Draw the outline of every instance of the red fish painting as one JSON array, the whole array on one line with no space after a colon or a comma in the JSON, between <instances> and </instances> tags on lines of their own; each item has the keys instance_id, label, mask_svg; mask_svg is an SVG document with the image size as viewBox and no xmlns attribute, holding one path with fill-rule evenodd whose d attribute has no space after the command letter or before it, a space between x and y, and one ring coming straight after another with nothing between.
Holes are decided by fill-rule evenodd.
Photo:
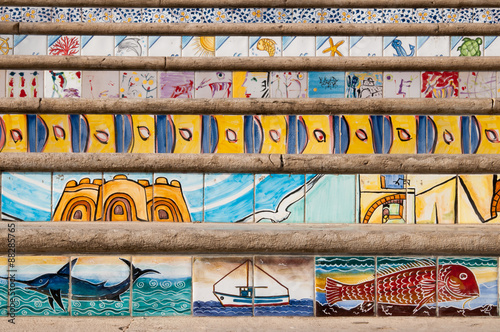
<instances>
[{"instance_id":1,"label":"red fish painting","mask_svg":"<svg viewBox=\"0 0 500 332\"><path fill-rule=\"evenodd\" d=\"M377 303L383 304L416 306L413 312L415 313L426 304L436 303L436 289L439 295L438 299L440 303L444 302L464 300L472 300L480 295L478 283L472 271L464 266L456 264L440 265L436 284L436 266L425 261L379 271L377 275ZM341 283L327 276L325 289L327 302L331 305L344 300L360 300L373 303L375 295L375 279L353 285Z\"/></svg>"}]
</instances>

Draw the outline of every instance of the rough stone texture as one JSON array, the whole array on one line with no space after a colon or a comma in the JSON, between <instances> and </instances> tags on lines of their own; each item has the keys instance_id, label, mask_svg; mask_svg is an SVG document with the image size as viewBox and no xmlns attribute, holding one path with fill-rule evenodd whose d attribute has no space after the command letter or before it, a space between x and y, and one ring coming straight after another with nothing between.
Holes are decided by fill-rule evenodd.
<instances>
[{"instance_id":1,"label":"rough stone texture","mask_svg":"<svg viewBox=\"0 0 500 332\"><path fill-rule=\"evenodd\" d=\"M500 225L362 225L358 224L344 225L334 224L312 225L260 224L206 224L138 223L73 222L31 223L17 222L15 229L17 254L165 254L257 254L364 255L457 255L500 256ZM7 221L0 231L0 250L7 253Z\"/></svg>"},{"instance_id":2,"label":"rough stone texture","mask_svg":"<svg viewBox=\"0 0 500 332\"><path fill-rule=\"evenodd\" d=\"M295 115L329 114L412 115L420 114L431 115L496 115L500 113L500 103L495 99L394 99L326 99L244 99L100 99L92 100L72 98L16 98L0 98L0 112L26 114L118 114L205 114L209 115L216 114L255 114L255 109L262 115Z\"/></svg>"}]
</instances>

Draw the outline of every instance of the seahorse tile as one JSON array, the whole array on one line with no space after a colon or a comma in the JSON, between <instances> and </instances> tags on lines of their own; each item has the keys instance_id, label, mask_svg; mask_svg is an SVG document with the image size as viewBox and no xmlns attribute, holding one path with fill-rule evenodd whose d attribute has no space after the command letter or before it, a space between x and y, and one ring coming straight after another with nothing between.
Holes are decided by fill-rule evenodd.
<instances>
[{"instance_id":1,"label":"seahorse tile","mask_svg":"<svg viewBox=\"0 0 500 332\"><path fill-rule=\"evenodd\" d=\"M358 9L352 9L352 23L384 23L384 10L379 8L365 8L361 9L357 8Z\"/></svg>"},{"instance_id":2,"label":"seahorse tile","mask_svg":"<svg viewBox=\"0 0 500 332\"><path fill-rule=\"evenodd\" d=\"M415 23L414 20L414 9L404 8L400 8L398 9L384 9L384 14L383 12L384 18L384 22L382 23Z\"/></svg>"},{"instance_id":3,"label":"seahorse tile","mask_svg":"<svg viewBox=\"0 0 500 332\"><path fill-rule=\"evenodd\" d=\"M249 52L249 36L215 36L215 55L218 57L247 57Z\"/></svg>"},{"instance_id":4,"label":"seahorse tile","mask_svg":"<svg viewBox=\"0 0 500 332\"><path fill-rule=\"evenodd\" d=\"M215 98L217 99L222 98L232 98L232 72L228 71L219 71L215 72L195 72L195 98Z\"/></svg>"},{"instance_id":5,"label":"seahorse tile","mask_svg":"<svg viewBox=\"0 0 500 332\"><path fill-rule=\"evenodd\" d=\"M418 36L417 39L417 56L450 56L450 36Z\"/></svg>"},{"instance_id":6,"label":"seahorse tile","mask_svg":"<svg viewBox=\"0 0 500 332\"><path fill-rule=\"evenodd\" d=\"M54 7L53 9L52 20L53 23L74 22L81 22L82 20L82 9L80 8L66 7Z\"/></svg>"},{"instance_id":7,"label":"seahorse tile","mask_svg":"<svg viewBox=\"0 0 500 332\"><path fill-rule=\"evenodd\" d=\"M308 72L308 85L309 83L308 92L309 98L344 98L345 94L345 72Z\"/></svg>"},{"instance_id":8,"label":"seahorse tile","mask_svg":"<svg viewBox=\"0 0 500 332\"><path fill-rule=\"evenodd\" d=\"M349 56L382 56L383 52L383 37L359 36L350 36L350 49Z\"/></svg>"},{"instance_id":9,"label":"seahorse tile","mask_svg":"<svg viewBox=\"0 0 500 332\"><path fill-rule=\"evenodd\" d=\"M455 36L451 36L451 56L484 56L484 37L480 36L469 37Z\"/></svg>"},{"instance_id":10,"label":"seahorse tile","mask_svg":"<svg viewBox=\"0 0 500 332\"><path fill-rule=\"evenodd\" d=\"M195 82L195 72L170 72L160 72L158 77L159 83L159 98L194 98L195 92L194 82Z\"/></svg>"},{"instance_id":11,"label":"seahorse tile","mask_svg":"<svg viewBox=\"0 0 500 332\"><path fill-rule=\"evenodd\" d=\"M118 71L83 71L82 80L82 98L94 99L107 98L118 98L119 96L120 83Z\"/></svg>"},{"instance_id":12,"label":"seahorse tile","mask_svg":"<svg viewBox=\"0 0 500 332\"><path fill-rule=\"evenodd\" d=\"M263 12L263 8L234 8L233 15L233 23L258 23L262 22L263 17L262 16Z\"/></svg>"},{"instance_id":13,"label":"seahorse tile","mask_svg":"<svg viewBox=\"0 0 500 332\"><path fill-rule=\"evenodd\" d=\"M265 57L269 56L273 57L274 56L282 56L282 37L253 37L253 36L249 38L249 56L265 56Z\"/></svg>"},{"instance_id":14,"label":"seahorse tile","mask_svg":"<svg viewBox=\"0 0 500 332\"><path fill-rule=\"evenodd\" d=\"M306 174L307 187L307 191L305 199L306 203L305 219L306 223L355 223L356 179L357 175L336 175L314 174Z\"/></svg>"},{"instance_id":15,"label":"seahorse tile","mask_svg":"<svg viewBox=\"0 0 500 332\"><path fill-rule=\"evenodd\" d=\"M176 9L170 8L142 8L142 23L174 23L174 19L173 15Z\"/></svg>"},{"instance_id":16,"label":"seahorse tile","mask_svg":"<svg viewBox=\"0 0 500 332\"><path fill-rule=\"evenodd\" d=\"M120 98L141 98L145 99L152 98L156 98L157 94L157 72L153 71L152 72L148 71L121 71L120 74Z\"/></svg>"},{"instance_id":17,"label":"seahorse tile","mask_svg":"<svg viewBox=\"0 0 500 332\"><path fill-rule=\"evenodd\" d=\"M115 36L115 56L147 56L148 48L148 36Z\"/></svg>"},{"instance_id":18,"label":"seahorse tile","mask_svg":"<svg viewBox=\"0 0 500 332\"><path fill-rule=\"evenodd\" d=\"M178 17L178 22L181 23L204 23L204 19L203 10L202 8L179 8L177 12L174 15L174 17Z\"/></svg>"},{"instance_id":19,"label":"seahorse tile","mask_svg":"<svg viewBox=\"0 0 500 332\"><path fill-rule=\"evenodd\" d=\"M131 256L75 256L71 258L72 271L71 285L72 289L71 298L71 316L130 316L130 287L135 283L140 281L142 276L146 275L144 271L131 266Z\"/></svg>"},{"instance_id":20,"label":"seahorse tile","mask_svg":"<svg viewBox=\"0 0 500 332\"><path fill-rule=\"evenodd\" d=\"M233 98L270 98L270 90L271 72L233 72Z\"/></svg>"},{"instance_id":21,"label":"seahorse tile","mask_svg":"<svg viewBox=\"0 0 500 332\"><path fill-rule=\"evenodd\" d=\"M215 56L216 48L216 37L212 36L182 36L182 57L211 57Z\"/></svg>"},{"instance_id":22,"label":"seahorse tile","mask_svg":"<svg viewBox=\"0 0 500 332\"><path fill-rule=\"evenodd\" d=\"M289 117L280 115L259 116L255 115L253 120L254 124L254 137L255 153L275 153L284 154L289 151L288 146L291 136L296 136L296 130L289 122ZM296 150L296 146L292 149Z\"/></svg>"},{"instance_id":23,"label":"seahorse tile","mask_svg":"<svg viewBox=\"0 0 500 332\"><path fill-rule=\"evenodd\" d=\"M417 8L418 9L415 9L413 14L414 16L414 20L413 18L414 23L441 23L442 21L442 17L441 8Z\"/></svg>"},{"instance_id":24,"label":"seahorse tile","mask_svg":"<svg viewBox=\"0 0 500 332\"><path fill-rule=\"evenodd\" d=\"M359 72L346 72L346 92L347 98L382 98L383 92L383 81L382 72L367 72L363 73Z\"/></svg>"},{"instance_id":25,"label":"seahorse tile","mask_svg":"<svg viewBox=\"0 0 500 332\"><path fill-rule=\"evenodd\" d=\"M264 8L263 11L263 23L293 23L294 18L293 9L291 8Z\"/></svg>"},{"instance_id":26,"label":"seahorse tile","mask_svg":"<svg viewBox=\"0 0 500 332\"><path fill-rule=\"evenodd\" d=\"M48 55L58 55L65 56L80 55L81 46L80 42L80 36L67 35L59 36L54 36L50 35L47 37L48 45Z\"/></svg>"},{"instance_id":27,"label":"seahorse tile","mask_svg":"<svg viewBox=\"0 0 500 332\"><path fill-rule=\"evenodd\" d=\"M458 72L440 72L437 71L433 72L422 72L421 89L421 97L426 98L457 98L458 96L459 89Z\"/></svg>"},{"instance_id":28,"label":"seahorse tile","mask_svg":"<svg viewBox=\"0 0 500 332\"><path fill-rule=\"evenodd\" d=\"M416 45L416 37L396 36L397 37L388 36L383 37L384 43L384 49L383 56L396 56L400 57L401 56L406 57L411 56L415 56L417 48Z\"/></svg>"},{"instance_id":29,"label":"seahorse tile","mask_svg":"<svg viewBox=\"0 0 500 332\"><path fill-rule=\"evenodd\" d=\"M2 212L2 219L7 220L30 221L51 221L51 173L32 172L28 173L8 172L2 172L2 204L1 208Z\"/></svg>"},{"instance_id":30,"label":"seahorse tile","mask_svg":"<svg viewBox=\"0 0 500 332\"><path fill-rule=\"evenodd\" d=\"M205 8L203 9L204 21L206 23L232 23L233 9L234 8Z\"/></svg>"},{"instance_id":31,"label":"seahorse tile","mask_svg":"<svg viewBox=\"0 0 500 332\"><path fill-rule=\"evenodd\" d=\"M283 72L275 71L271 73L271 78L270 82L271 88L271 98L287 99L296 98L307 98L307 72L293 71L289 71Z\"/></svg>"},{"instance_id":32,"label":"seahorse tile","mask_svg":"<svg viewBox=\"0 0 500 332\"><path fill-rule=\"evenodd\" d=\"M290 36L283 36L283 56L315 56L316 51L315 50L315 37Z\"/></svg>"},{"instance_id":33,"label":"seahorse tile","mask_svg":"<svg viewBox=\"0 0 500 332\"><path fill-rule=\"evenodd\" d=\"M143 271L147 271L138 281L134 283L132 291L132 316L167 316L190 315L191 311L192 278L191 273L191 256L133 256L132 262L135 267Z\"/></svg>"},{"instance_id":34,"label":"seahorse tile","mask_svg":"<svg viewBox=\"0 0 500 332\"><path fill-rule=\"evenodd\" d=\"M15 272L11 273L15 275L15 282L10 283L12 288L11 295L15 293L15 297L12 298L16 309L16 316L69 316L69 284L70 280L69 273L69 259L65 256L23 256L16 257L15 264Z\"/></svg>"},{"instance_id":35,"label":"seahorse tile","mask_svg":"<svg viewBox=\"0 0 500 332\"><path fill-rule=\"evenodd\" d=\"M458 176L458 195L457 220L459 224L481 224L486 223L491 224L500 222L498 214L498 193L496 187L498 183L498 174L463 174Z\"/></svg>"},{"instance_id":36,"label":"seahorse tile","mask_svg":"<svg viewBox=\"0 0 500 332\"><path fill-rule=\"evenodd\" d=\"M420 81L421 77L420 72L384 72L384 98L420 98L421 91L420 90Z\"/></svg>"},{"instance_id":37,"label":"seahorse tile","mask_svg":"<svg viewBox=\"0 0 500 332\"><path fill-rule=\"evenodd\" d=\"M43 72L35 71L7 71L7 97L13 98L17 98L30 97L39 98L43 97L44 84L43 83Z\"/></svg>"},{"instance_id":38,"label":"seahorse tile","mask_svg":"<svg viewBox=\"0 0 500 332\"><path fill-rule=\"evenodd\" d=\"M22 7L21 10L22 15L21 20L21 22L51 22L52 18L52 8L50 7Z\"/></svg>"},{"instance_id":39,"label":"seahorse tile","mask_svg":"<svg viewBox=\"0 0 500 332\"><path fill-rule=\"evenodd\" d=\"M113 21L113 17L112 8L82 8L82 22L93 23L110 23Z\"/></svg>"},{"instance_id":40,"label":"seahorse tile","mask_svg":"<svg viewBox=\"0 0 500 332\"><path fill-rule=\"evenodd\" d=\"M171 56L173 57L181 55L181 46L182 40L180 36L148 36L148 56Z\"/></svg>"},{"instance_id":41,"label":"seahorse tile","mask_svg":"<svg viewBox=\"0 0 500 332\"><path fill-rule=\"evenodd\" d=\"M475 13L469 8L444 8L443 7L442 12L443 23L471 23L473 22L473 18Z\"/></svg>"},{"instance_id":42,"label":"seahorse tile","mask_svg":"<svg viewBox=\"0 0 500 332\"><path fill-rule=\"evenodd\" d=\"M1 120L0 122L5 128L3 134L5 138L4 144L0 146L0 151L5 152L31 152L34 147L30 146L30 150L28 150L28 146L29 138L36 136L36 130L31 121L31 137L28 133L28 116L23 114L4 114L0 116ZM32 120L34 116L29 116L30 120ZM34 138L30 143L33 144Z\"/></svg>"},{"instance_id":43,"label":"seahorse tile","mask_svg":"<svg viewBox=\"0 0 500 332\"><path fill-rule=\"evenodd\" d=\"M140 8L113 8L113 23L140 23L142 20L142 9Z\"/></svg>"},{"instance_id":44,"label":"seahorse tile","mask_svg":"<svg viewBox=\"0 0 500 332\"><path fill-rule=\"evenodd\" d=\"M83 35L81 38L81 56L113 56L115 51L114 42L114 36L103 36L93 35L95 36L87 35Z\"/></svg>"},{"instance_id":45,"label":"seahorse tile","mask_svg":"<svg viewBox=\"0 0 500 332\"><path fill-rule=\"evenodd\" d=\"M316 56L349 56L349 37L327 36L316 36Z\"/></svg>"},{"instance_id":46,"label":"seahorse tile","mask_svg":"<svg viewBox=\"0 0 500 332\"><path fill-rule=\"evenodd\" d=\"M485 36L484 39L484 56L498 56L500 53L500 38L497 37L499 36Z\"/></svg>"},{"instance_id":47,"label":"seahorse tile","mask_svg":"<svg viewBox=\"0 0 500 332\"><path fill-rule=\"evenodd\" d=\"M375 284L375 261L374 257L362 257L351 256L347 257L315 257L315 264L316 317L344 316L373 316L375 304L375 287L370 287L371 283ZM352 289L357 292L345 292Z\"/></svg>"},{"instance_id":48,"label":"seahorse tile","mask_svg":"<svg viewBox=\"0 0 500 332\"><path fill-rule=\"evenodd\" d=\"M13 53L14 38L13 35L8 35L0 34L0 56L5 55L12 55Z\"/></svg>"},{"instance_id":49,"label":"seahorse tile","mask_svg":"<svg viewBox=\"0 0 500 332\"><path fill-rule=\"evenodd\" d=\"M497 82L497 72L484 72L482 71L478 72L472 71L474 72L459 72L459 82L460 86L459 93L459 98L496 98Z\"/></svg>"}]
</instances>

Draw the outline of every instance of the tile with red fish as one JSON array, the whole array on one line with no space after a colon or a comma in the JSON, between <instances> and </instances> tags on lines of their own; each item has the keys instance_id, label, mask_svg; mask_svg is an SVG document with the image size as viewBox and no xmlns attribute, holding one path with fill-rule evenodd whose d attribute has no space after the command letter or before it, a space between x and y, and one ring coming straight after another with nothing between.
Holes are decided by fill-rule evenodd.
<instances>
[{"instance_id":1,"label":"tile with red fish","mask_svg":"<svg viewBox=\"0 0 500 332\"><path fill-rule=\"evenodd\" d=\"M420 316L429 317L436 316L436 274L437 272L436 259L431 257L377 257L376 288L377 316Z\"/></svg>"},{"instance_id":2,"label":"tile with red fish","mask_svg":"<svg viewBox=\"0 0 500 332\"><path fill-rule=\"evenodd\" d=\"M219 71L215 72L195 72L195 97L198 98L219 99L222 98L232 98L232 71Z\"/></svg>"},{"instance_id":3,"label":"tile with red fish","mask_svg":"<svg viewBox=\"0 0 500 332\"><path fill-rule=\"evenodd\" d=\"M438 274L439 278L438 289L438 300L439 316L498 316L498 259L491 257L440 257L438 261L439 265Z\"/></svg>"}]
</instances>

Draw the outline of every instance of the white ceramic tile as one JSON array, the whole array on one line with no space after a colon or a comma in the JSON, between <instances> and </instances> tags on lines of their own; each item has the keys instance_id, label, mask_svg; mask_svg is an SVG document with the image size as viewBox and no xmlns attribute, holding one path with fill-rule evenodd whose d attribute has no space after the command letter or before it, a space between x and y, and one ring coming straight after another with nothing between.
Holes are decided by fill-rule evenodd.
<instances>
[{"instance_id":1,"label":"white ceramic tile","mask_svg":"<svg viewBox=\"0 0 500 332\"><path fill-rule=\"evenodd\" d=\"M460 86L459 93L459 98L496 98L497 82L497 72L480 72L475 72L459 72L459 82Z\"/></svg>"},{"instance_id":2,"label":"white ceramic tile","mask_svg":"<svg viewBox=\"0 0 500 332\"><path fill-rule=\"evenodd\" d=\"M26 98L24 97L43 98L44 82L44 75L43 71L36 71L31 70L25 71L18 71L10 70L6 72L7 82L7 92L6 96L13 98Z\"/></svg>"},{"instance_id":3,"label":"white ceramic tile","mask_svg":"<svg viewBox=\"0 0 500 332\"><path fill-rule=\"evenodd\" d=\"M450 36L418 36L417 39L417 56L450 56Z\"/></svg>"},{"instance_id":4,"label":"white ceramic tile","mask_svg":"<svg viewBox=\"0 0 500 332\"><path fill-rule=\"evenodd\" d=\"M210 57L215 56L215 43L216 45L215 37L211 36L182 36L182 56L193 57Z\"/></svg>"},{"instance_id":5,"label":"white ceramic tile","mask_svg":"<svg viewBox=\"0 0 500 332\"><path fill-rule=\"evenodd\" d=\"M149 36L148 39L149 44L148 51L149 56L181 56L181 36Z\"/></svg>"},{"instance_id":6,"label":"white ceramic tile","mask_svg":"<svg viewBox=\"0 0 500 332\"><path fill-rule=\"evenodd\" d=\"M307 98L307 72L289 71L272 71L270 80L271 92L271 98L287 99L300 98Z\"/></svg>"},{"instance_id":7,"label":"white ceramic tile","mask_svg":"<svg viewBox=\"0 0 500 332\"><path fill-rule=\"evenodd\" d=\"M81 71L55 71L45 71L44 85L45 87L45 98L80 98L81 94Z\"/></svg>"},{"instance_id":8,"label":"white ceramic tile","mask_svg":"<svg viewBox=\"0 0 500 332\"><path fill-rule=\"evenodd\" d=\"M384 98L420 98L420 76L421 78L420 72L384 72L383 76L384 82L383 86L384 90Z\"/></svg>"},{"instance_id":9,"label":"white ceramic tile","mask_svg":"<svg viewBox=\"0 0 500 332\"><path fill-rule=\"evenodd\" d=\"M349 56L349 37L345 36L341 37L335 36L317 36L316 39L316 56L327 56L325 57L334 56Z\"/></svg>"},{"instance_id":10,"label":"white ceramic tile","mask_svg":"<svg viewBox=\"0 0 500 332\"><path fill-rule=\"evenodd\" d=\"M416 37L398 36L396 37L388 36L383 37L384 43L384 49L383 56L416 56Z\"/></svg>"},{"instance_id":11,"label":"white ceramic tile","mask_svg":"<svg viewBox=\"0 0 500 332\"><path fill-rule=\"evenodd\" d=\"M382 56L382 47L383 37L376 37L366 36L362 37L358 36L351 36L350 39L350 56Z\"/></svg>"},{"instance_id":12,"label":"white ceramic tile","mask_svg":"<svg viewBox=\"0 0 500 332\"><path fill-rule=\"evenodd\" d=\"M47 36L41 35L14 35L14 55L47 55Z\"/></svg>"},{"instance_id":13,"label":"white ceramic tile","mask_svg":"<svg viewBox=\"0 0 500 332\"><path fill-rule=\"evenodd\" d=\"M283 56L315 56L315 37L307 36L285 36L282 38L283 44Z\"/></svg>"},{"instance_id":14,"label":"white ceramic tile","mask_svg":"<svg viewBox=\"0 0 500 332\"><path fill-rule=\"evenodd\" d=\"M147 50L148 36L115 36L115 56L147 56Z\"/></svg>"},{"instance_id":15,"label":"white ceramic tile","mask_svg":"<svg viewBox=\"0 0 500 332\"><path fill-rule=\"evenodd\" d=\"M484 46L484 55L487 56L500 56L500 38L497 36L485 36L484 41L485 41Z\"/></svg>"},{"instance_id":16,"label":"white ceramic tile","mask_svg":"<svg viewBox=\"0 0 500 332\"><path fill-rule=\"evenodd\" d=\"M81 43L82 47L81 51L81 55L86 56L114 56L114 36L81 36Z\"/></svg>"},{"instance_id":17,"label":"white ceramic tile","mask_svg":"<svg viewBox=\"0 0 500 332\"><path fill-rule=\"evenodd\" d=\"M480 36L475 36L471 37L469 36L465 37L457 36L451 36L451 56L484 56L484 37Z\"/></svg>"},{"instance_id":18,"label":"white ceramic tile","mask_svg":"<svg viewBox=\"0 0 500 332\"><path fill-rule=\"evenodd\" d=\"M47 39L48 43L48 54L52 55L71 56L80 55L81 46L80 41L80 36L71 35L55 36L49 35Z\"/></svg>"},{"instance_id":19,"label":"white ceramic tile","mask_svg":"<svg viewBox=\"0 0 500 332\"><path fill-rule=\"evenodd\" d=\"M13 35L9 35L1 34L0 37L0 56L3 55L12 55L13 53L13 48L14 40Z\"/></svg>"},{"instance_id":20,"label":"white ceramic tile","mask_svg":"<svg viewBox=\"0 0 500 332\"><path fill-rule=\"evenodd\" d=\"M216 56L229 57L238 56L243 57L247 57L249 52L249 36L215 36L216 49L216 53L215 51Z\"/></svg>"},{"instance_id":21,"label":"white ceramic tile","mask_svg":"<svg viewBox=\"0 0 500 332\"><path fill-rule=\"evenodd\" d=\"M272 56L282 56L282 37L253 37L253 36L249 38L249 56L261 56L265 57Z\"/></svg>"},{"instance_id":22,"label":"white ceramic tile","mask_svg":"<svg viewBox=\"0 0 500 332\"><path fill-rule=\"evenodd\" d=\"M216 72L195 72L195 98L232 98L232 71L218 71Z\"/></svg>"}]
</instances>

